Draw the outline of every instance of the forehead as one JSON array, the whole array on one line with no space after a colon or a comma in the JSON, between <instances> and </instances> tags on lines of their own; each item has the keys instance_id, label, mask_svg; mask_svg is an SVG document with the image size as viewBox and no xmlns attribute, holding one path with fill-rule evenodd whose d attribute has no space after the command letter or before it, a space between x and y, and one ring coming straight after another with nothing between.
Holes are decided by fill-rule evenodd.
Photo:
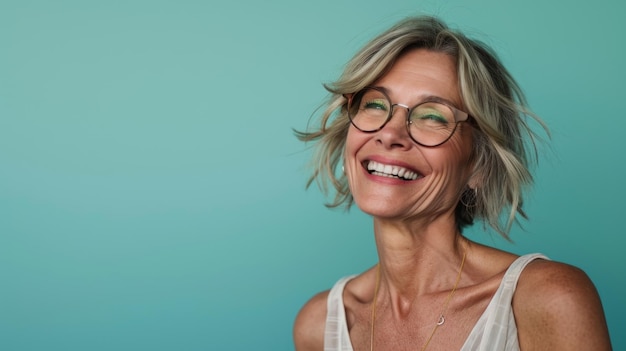
<instances>
[{"instance_id":1,"label":"forehead","mask_svg":"<svg viewBox=\"0 0 626 351\"><path fill-rule=\"evenodd\" d=\"M389 93L390 97L398 102L409 104L417 102L424 97L432 96L453 102L457 107L461 107L462 102L459 94L457 70L454 58L444 53L420 49L415 49L408 52L399 57L388 72L373 85L383 87Z\"/></svg>"}]
</instances>

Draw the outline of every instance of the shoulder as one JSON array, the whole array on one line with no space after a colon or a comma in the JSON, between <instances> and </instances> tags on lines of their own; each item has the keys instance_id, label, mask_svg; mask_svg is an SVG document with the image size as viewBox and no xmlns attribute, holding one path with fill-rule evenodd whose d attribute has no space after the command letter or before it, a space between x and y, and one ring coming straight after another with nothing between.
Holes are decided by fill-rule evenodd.
<instances>
[{"instance_id":1,"label":"shoulder","mask_svg":"<svg viewBox=\"0 0 626 351\"><path fill-rule=\"evenodd\" d=\"M513 307L521 348L527 350L548 349L552 350L579 349L611 350L604 314L598 293L594 285L586 273L576 267L561 263L539 259L531 262L521 274L513 300Z\"/></svg>"},{"instance_id":2,"label":"shoulder","mask_svg":"<svg viewBox=\"0 0 626 351\"><path fill-rule=\"evenodd\" d=\"M314 296L302 307L297 316L294 324L293 335L296 350L300 351L317 350L323 350L324 340L324 333L327 310L327 299L329 294L329 290L319 293Z\"/></svg>"},{"instance_id":3,"label":"shoulder","mask_svg":"<svg viewBox=\"0 0 626 351\"><path fill-rule=\"evenodd\" d=\"M368 280L372 280L371 286L374 284L372 278L375 273L372 268L361 274L354 276L347 276L338 281L335 285L333 289L321 292L312 297L300 310L295 320L293 331L293 337L296 351L323 350L327 314L328 312L328 300L332 290L335 295L340 293L348 324L351 318L353 309L352 305L362 300L364 286L367 286ZM373 286L368 289L373 291ZM333 300L337 296L332 296Z\"/></svg>"}]
</instances>

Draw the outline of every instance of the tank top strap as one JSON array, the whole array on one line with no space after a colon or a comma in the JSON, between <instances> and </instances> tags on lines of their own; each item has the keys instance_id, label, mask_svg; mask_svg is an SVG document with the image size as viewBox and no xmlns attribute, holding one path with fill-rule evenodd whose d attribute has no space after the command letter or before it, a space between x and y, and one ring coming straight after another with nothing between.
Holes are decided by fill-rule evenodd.
<instances>
[{"instance_id":1,"label":"tank top strap","mask_svg":"<svg viewBox=\"0 0 626 351\"><path fill-rule=\"evenodd\" d=\"M507 269L495 294L483 314L479 319L471 332L460 351L489 351L496 350L519 351L519 344L517 336L517 329L512 308L512 301L519 278L525 267L531 262L536 259L548 259L545 255L535 253L518 257Z\"/></svg>"},{"instance_id":2,"label":"tank top strap","mask_svg":"<svg viewBox=\"0 0 626 351\"><path fill-rule=\"evenodd\" d=\"M521 256L514 261L509 267L506 272L502 280L500 294L501 292L500 301L511 301L517 285L520 276L525 267L531 262L536 259L549 259L545 255L538 253L534 253Z\"/></svg>"},{"instance_id":3,"label":"tank top strap","mask_svg":"<svg viewBox=\"0 0 626 351\"><path fill-rule=\"evenodd\" d=\"M327 312L324 337L324 351L334 351L343 350L352 351L351 343L347 329L344 303L343 302L343 292L346 284L357 275L353 275L344 277L337 281L330 291L327 300Z\"/></svg>"}]
</instances>

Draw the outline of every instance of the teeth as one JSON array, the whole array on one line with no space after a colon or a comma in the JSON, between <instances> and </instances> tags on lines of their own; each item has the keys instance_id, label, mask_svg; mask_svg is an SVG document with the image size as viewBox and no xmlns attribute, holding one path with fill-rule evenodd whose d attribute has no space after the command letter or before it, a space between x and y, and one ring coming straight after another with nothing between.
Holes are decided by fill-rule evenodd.
<instances>
[{"instance_id":1,"label":"teeth","mask_svg":"<svg viewBox=\"0 0 626 351\"><path fill-rule=\"evenodd\" d=\"M385 165L384 168L383 173L390 174L394 174L392 166L388 165ZM397 171L395 174L397 175Z\"/></svg>"},{"instance_id":2,"label":"teeth","mask_svg":"<svg viewBox=\"0 0 626 351\"><path fill-rule=\"evenodd\" d=\"M400 178L408 180L414 180L418 178L418 174L417 173L402 167L396 166L386 165L373 161L369 161L367 167L368 171L375 175L388 177L395 178Z\"/></svg>"}]
</instances>

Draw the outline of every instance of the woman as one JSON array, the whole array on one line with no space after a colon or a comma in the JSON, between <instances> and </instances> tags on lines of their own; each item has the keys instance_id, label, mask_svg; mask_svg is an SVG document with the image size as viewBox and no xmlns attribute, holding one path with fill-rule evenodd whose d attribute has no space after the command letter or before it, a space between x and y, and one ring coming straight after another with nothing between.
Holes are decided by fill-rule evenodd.
<instances>
[{"instance_id":1,"label":"woman","mask_svg":"<svg viewBox=\"0 0 626 351\"><path fill-rule=\"evenodd\" d=\"M316 170L311 180L319 180L324 190L329 181L337 191L333 206L356 203L360 209L372 216L379 263L360 275L343 278L330 290L314 296L299 312L294 328L296 350L610 350L611 346L600 300L592 282L581 270L537 254L518 256L470 241L462 235L462 230L478 218L505 237L518 216L525 218L522 208L522 192L532 181L529 167L534 155L536 136L527 124L530 119L542 123L527 110L521 90L493 53L484 45L450 29L435 17L418 17L402 21L368 43L349 63L338 81L326 87L332 94L318 131L298 133L303 141L317 141Z\"/></svg>"}]
</instances>

